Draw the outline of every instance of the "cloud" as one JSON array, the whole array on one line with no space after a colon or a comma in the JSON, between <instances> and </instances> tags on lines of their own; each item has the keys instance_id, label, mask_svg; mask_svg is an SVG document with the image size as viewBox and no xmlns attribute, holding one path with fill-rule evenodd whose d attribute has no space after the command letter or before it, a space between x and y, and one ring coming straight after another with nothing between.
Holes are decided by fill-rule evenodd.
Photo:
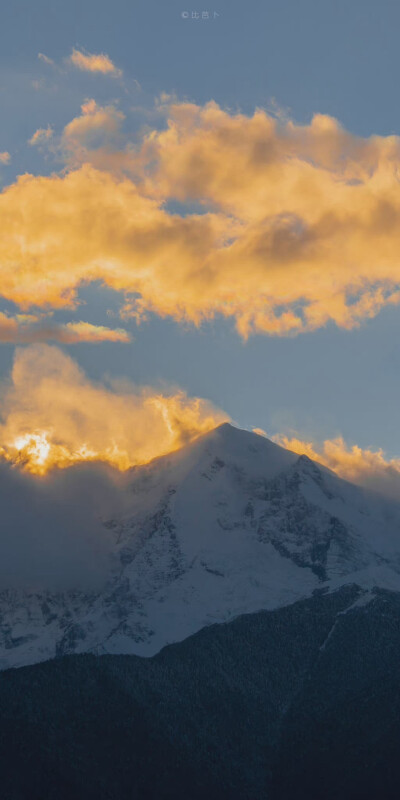
<instances>
[{"instance_id":1,"label":"cloud","mask_svg":"<svg viewBox=\"0 0 400 800\"><path fill-rule=\"evenodd\" d=\"M114 77L122 77L122 71L115 66L107 54L96 54L86 53L74 48L68 60L71 63L80 70L95 73L100 73L106 75L110 75Z\"/></svg>"},{"instance_id":2,"label":"cloud","mask_svg":"<svg viewBox=\"0 0 400 800\"><path fill-rule=\"evenodd\" d=\"M63 324L54 324L46 322L45 315L18 315L12 316L0 311L0 343L14 343L18 344L39 342L43 342L51 340L66 344L71 344L83 342L90 343L96 343L105 341L126 343L130 341L130 334L125 330L120 328L116 329L111 329L104 326L98 326L82 321Z\"/></svg>"},{"instance_id":3,"label":"cloud","mask_svg":"<svg viewBox=\"0 0 400 800\"><path fill-rule=\"evenodd\" d=\"M187 397L181 390L166 395L149 387L136 388L130 384L107 387L90 381L75 362L56 347L42 344L37 344L17 349L10 379L4 384L2 392L0 434L0 452L5 459L18 464L33 472L44 474L52 467L67 467L81 462L102 461L123 470L174 450L227 419L227 415L215 409L205 400Z\"/></svg>"},{"instance_id":4,"label":"cloud","mask_svg":"<svg viewBox=\"0 0 400 800\"><path fill-rule=\"evenodd\" d=\"M14 468L3 461L0 465L0 501L2 509L2 517L0 529L0 591L11 588L32 592L45 591L57 592L74 590L97 591L102 588L109 574L109 557L112 546L112 540L109 533L101 522L101 518L112 518L125 502L124 493L118 486L117 477L99 465L79 465L69 470L55 470L44 479Z\"/></svg>"},{"instance_id":5,"label":"cloud","mask_svg":"<svg viewBox=\"0 0 400 800\"><path fill-rule=\"evenodd\" d=\"M233 319L240 334L290 335L315 330L331 322L347 330L376 315L383 307L400 302L400 140L395 136L362 138L348 133L331 117L316 114L309 125L298 125L284 118L277 119L259 108L252 116L228 113L212 102L202 106L165 101L163 112L169 117L166 128L146 130L137 143L128 140L122 129L123 113L113 106L98 106L93 99L83 104L80 115L65 127L61 141L68 168L59 175L41 176L24 175L0 194L0 225L5 234L0 242L1 293L25 310L32 306L57 308L74 306L80 286L96 280L124 295L124 314L143 318L150 312L198 324L217 315ZM181 209L180 213L171 211L171 201Z\"/></svg>"},{"instance_id":6,"label":"cloud","mask_svg":"<svg viewBox=\"0 0 400 800\"><path fill-rule=\"evenodd\" d=\"M363 449L356 445L347 445L341 436L318 444L295 437L279 434L271 437L275 442L288 449L300 454L304 454L337 473L340 477L398 500L400 489L400 458L387 459L382 450ZM254 432L266 435L261 429L254 429Z\"/></svg>"},{"instance_id":7,"label":"cloud","mask_svg":"<svg viewBox=\"0 0 400 800\"><path fill-rule=\"evenodd\" d=\"M113 106L99 106L94 99L88 99L81 107L81 115L75 118L65 126L61 141L61 147L70 165L79 165L87 161L87 153L91 153L91 162L95 162L95 151L101 149L103 159L103 148L118 140L122 122L125 118L124 114Z\"/></svg>"},{"instance_id":8,"label":"cloud","mask_svg":"<svg viewBox=\"0 0 400 800\"><path fill-rule=\"evenodd\" d=\"M47 142L52 138L54 131L51 126L47 126L47 128L41 128L37 129L30 139L29 138L28 143L32 146L43 144Z\"/></svg>"},{"instance_id":9,"label":"cloud","mask_svg":"<svg viewBox=\"0 0 400 800\"><path fill-rule=\"evenodd\" d=\"M195 201L208 208L230 214L241 223L242 228L234 242L219 255L216 298L219 305L231 303L240 331L245 335L255 330L278 334L315 329L332 320L342 327L350 328L376 313L387 303L399 303L399 298L400 140L393 136L364 139L349 134L330 116L315 114L310 125L302 126L276 119L259 109L252 117L228 114L212 102L203 107L187 104L176 104L169 109L168 129L149 133L141 149L140 158L148 192L154 197L177 200L183 204ZM242 293L244 303L237 302ZM228 292L228 273L231 288Z\"/></svg>"},{"instance_id":10,"label":"cloud","mask_svg":"<svg viewBox=\"0 0 400 800\"><path fill-rule=\"evenodd\" d=\"M26 174L0 194L0 222L3 235L0 240L1 292L4 297L15 302L24 310L32 306L57 308L74 307L78 288L84 283L99 280L112 289L141 295L134 310L139 314L152 307L160 313L200 319L209 289L205 281L206 261L211 259L230 230L230 222L220 215L204 214L183 217L168 214L153 200L143 196L129 179L120 179L86 165L63 176L36 177ZM213 280L211 264L208 277Z\"/></svg>"},{"instance_id":11,"label":"cloud","mask_svg":"<svg viewBox=\"0 0 400 800\"><path fill-rule=\"evenodd\" d=\"M7 164L10 162L11 158L11 156L9 152L5 151L1 152L0 153L0 164Z\"/></svg>"},{"instance_id":12,"label":"cloud","mask_svg":"<svg viewBox=\"0 0 400 800\"><path fill-rule=\"evenodd\" d=\"M39 52L38 55L38 59L42 61L44 63L50 66L54 66L55 63L53 59L44 54Z\"/></svg>"},{"instance_id":13,"label":"cloud","mask_svg":"<svg viewBox=\"0 0 400 800\"><path fill-rule=\"evenodd\" d=\"M70 322L54 328L54 334L47 337L68 344L83 342L94 343L103 341L129 343L131 340L130 334L125 330L120 328L116 329L111 329L104 326L95 325L81 321L76 323Z\"/></svg>"}]
</instances>

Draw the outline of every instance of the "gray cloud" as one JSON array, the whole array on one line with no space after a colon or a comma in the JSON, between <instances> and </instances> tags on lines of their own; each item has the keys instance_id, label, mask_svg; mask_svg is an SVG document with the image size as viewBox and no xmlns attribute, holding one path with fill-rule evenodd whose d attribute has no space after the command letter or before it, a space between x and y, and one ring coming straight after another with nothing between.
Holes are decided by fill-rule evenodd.
<instances>
[{"instance_id":1,"label":"gray cloud","mask_svg":"<svg viewBox=\"0 0 400 800\"><path fill-rule=\"evenodd\" d=\"M57 591L77 589L94 590L101 587L106 579L109 567L109 556L113 542L113 534L101 523L101 518L111 517L120 510L124 499L123 483L124 478L110 468L96 465L81 465L65 470L55 470L44 478L30 475L6 464L0 464L0 504L2 511L0 525L0 590L11 587L35 591L42 589Z\"/></svg>"}]
</instances>

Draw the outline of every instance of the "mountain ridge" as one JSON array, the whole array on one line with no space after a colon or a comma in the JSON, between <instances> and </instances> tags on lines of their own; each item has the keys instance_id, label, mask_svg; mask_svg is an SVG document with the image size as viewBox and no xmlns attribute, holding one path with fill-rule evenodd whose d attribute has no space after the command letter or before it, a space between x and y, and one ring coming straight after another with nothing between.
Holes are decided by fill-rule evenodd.
<instances>
[{"instance_id":1,"label":"mountain ridge","mask_svg":"<svg viewBox=\"0 0 400 800\"><path fill-rule=\"evenodd\" d=\"M376 586L400 591L399 507L342 479L307 457L292 453L267 439L225 423L180 449L129 471L121 496L121 514L104 520L112 544L108 578L101 592L27 593L17 590L0 592L0 667L19 666L74 652L121 653L151 656L171 642L179 641L214 622L226 622L242 614L284 606L311 595L316 590L328 591L355 582L367 594Z\"/></svg>"},{"instance_id":2,"label":"mountain ridge","mask_svg":"<svg viewBox=\"0 0 400 800\"><path fill-rule=\"evenodd\" d=\"M88 800L127 800L134 796L164 800L180 797L219 800L283 800L319 798L326 800L359 800L364 797L397 798L400 773L398 754L400 743L400 594L376 589L369 603L363 604L363 592L351 584L330 593L318 594L274 610L242 615L229 622L209 626L178 643L171 644L153 657L73 655L3 673L0 683L2 790L7 800L68 800L72 797Z\"/></svg>"}]
</instances>

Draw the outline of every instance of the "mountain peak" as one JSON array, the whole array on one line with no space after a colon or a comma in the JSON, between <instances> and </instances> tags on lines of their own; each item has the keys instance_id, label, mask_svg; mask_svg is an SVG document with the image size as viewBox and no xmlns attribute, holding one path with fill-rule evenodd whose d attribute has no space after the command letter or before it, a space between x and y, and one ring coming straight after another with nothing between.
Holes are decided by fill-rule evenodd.
<instances>
[{"instance_id":1,"label":"mountain peak","mask_svg":"<svg viewBox=\"0 0 400 800\"><path fill-rule=\"evenodd\" d=\"M185 475L202 473L218 462L245 475L250 479L269 479L296 463L298 456L259 434L244 430L233 425L228 422L224 422L176 451L153 462L149 465L149 469L165 469L168 474L168 480L172 483L182 480Z\"/></svg>"},{"instance_id":2,"label":"mountain peak","mask_svg":"<svg viewBox=\"0 0 400 800\"><path fill-rule=\"evenodd\" d=\"M0 597L0 668L16 666L66 653L81 652L153 654L169 643L179 641L211 623L227 621L240 614L290 604L322 587L327 589L353 582L367 589L377 585L398 590L400 583L399 573L398 516L389 517L379 503L309 459L285 449L261 435L224 423L180 449L131 471L121 495L121 510L106 522L111 547L108 577L100 593L3 593Z\"/></svg>"},{"instance_id":3,"label":"mountain peak","mask_svg":"<svg viewBox=\"0 0 400 800\"><path fill-rule=\"evenodd\" d=\"M277 448L281 450L286 449L275 444L272 440L253 431L248 430L235 425L230 422L223 422L211 430L199 437L194 441L217 441L221 443L225 446L240 446L245 448L249 446L272 447L273 449Z\"/></svg>"}]
</instances>

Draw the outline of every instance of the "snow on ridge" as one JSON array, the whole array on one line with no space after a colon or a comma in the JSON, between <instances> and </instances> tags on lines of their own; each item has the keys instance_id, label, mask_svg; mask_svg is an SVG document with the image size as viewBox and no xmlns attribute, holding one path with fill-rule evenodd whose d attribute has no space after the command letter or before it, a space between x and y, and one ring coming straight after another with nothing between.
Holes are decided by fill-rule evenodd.
<instances>
[{"instance_id":1,"label":"snow on ridge","mask_svg":"<svg viewBox=\"0 0 400 800\"><path fill-rule=\"evenodd\" d=\"M178 451L130 471L123 500L124 513L106 523L114 542L109 581L99 594L43 596L18 593L0 595L0 667L17 666L74 652L154 654L168 643L181 640L208 624L227 621L240 614L279 607L311 595L317 589L331 590L350 582L369 589L379 584L400 591L399 514L385 515L385 506L370 495L310 461L279 446L265 438L225 423Z\"/></svg>"}]
</instances>

